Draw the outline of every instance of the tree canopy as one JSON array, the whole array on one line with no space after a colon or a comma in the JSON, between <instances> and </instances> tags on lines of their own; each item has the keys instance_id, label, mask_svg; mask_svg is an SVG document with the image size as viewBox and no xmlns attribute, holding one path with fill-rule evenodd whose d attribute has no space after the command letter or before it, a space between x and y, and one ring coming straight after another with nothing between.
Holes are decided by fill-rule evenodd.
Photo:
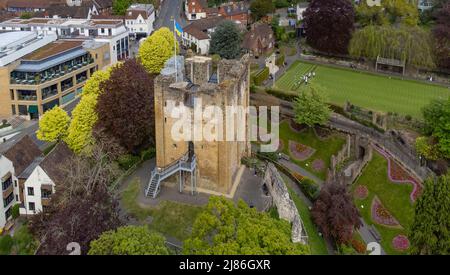
<instances>
[{"instance_id":1,"label":"tree canopy","mask_svg":"<svg viewBox=\"0 0 450 275\"><path fill-rule=\"evenodd\" d=\"M250 7L251 14L252 18L256 21L260 20L262 17L266 16L270 13L272 13L275 11L275 7L273 1L271 0L255 0L251 2Z\"/></svg>"},{"instance_id":2,"label":"tree canopy","mask_svg":"<svg viewBox=\"0 0 450 275\"><path fill-rule=\"evenodd\" d=\"M98 117L95 128L101 130L105 134L113 138L123 147L127 149L131 154L143 146L149 145L154 139L154 93L153 76L147 73L144 67L134 59L129 59L120 66L112 69L110 78L101 84L101 89L105 91L98 98L96 109Z\"/></svg>"},{"instance_id":3,"label":"tree canopy","mask_svg":"<svg viewBox=\"0 0 450 275\"><path fill-rule=\"evenodd\" d=\"M307 38L307 43L314 48L319 51L330 54L346 54L354 27L355 17L355 12L351 1L345 0L312 0L303 15L306 26Z\"/></svg>"},{"instance_id":4,"label":"tree canopy","mask_svg":"<svg viewBox=\"0 0 450 275\"><path fill-rule=\"evenodd\" d=\"M311 127L318 125L324 125L328 121L331 111L326 102L326 97L323 91L318 85L309 85L304 87L300 92L294 103L295 121L296 123L309 125L307 126Z\"/></svg>"},{"instance_id":5,"label":"tree canopy","mask_svg":"<svg viewBox=\"0 0 450 275\"><path fill-rule=\"evenodd\" d=\"M104 70L99 70L95 72L90 77L86 82L84 86L83 85L83 90L82 94L84 95L88 95L93 94L98 96L101 92L100 88L100 84L108 79L109 79L111 70L113 67L108 68L110 69ZM115 66L119 66L121 65L117 65Z\"/></svg>"},{"instance_id":6,"label":"tree canopy","mask_svg":"<svg viewBox=\"0 0 450 275\"><path fill-rule=\"evenodd\" d=\"M169 252L165 244L165 238L160 234L149 230L147 226L123 226L125 227L120 227L115 230L107 231L101 234L99 238L90 243L89 255L168 255Z\"/></svg>"},{"instance_id":7,"label":"tree canopy","mask_svg":"<svg viewBox=\"0 0 450 275\"><path fill-rule=\"evenodd\" d=\"M437 139L437 146L441 154L446 158L450 158L450 97L447 99L436 99L431 101L422 111L426 126L426 133L431 135Z\"/></svg>"},{"instance_id":8,"label":"tree canopy","mask_svg":"<svg viewBox=\"0 0 450 275\"><path fill-rule=\"evenodd\" d=\"M115 15L125 15L125 13L128 8L132 3L134 1L130 0L114 0L112 8Z\"/></svg>"},{"instance_id":9,"label":"tree canopy","mask_svg":"<svg viewBox=\"0 0 450 275\"><path fill-rule=\"evenodd\" d=\"M97 114L95 110L97 102L97 96L93 94L83 96L80 101L75 108L72 113L72 120L68 129L68 134L65 140L68 146L76 153L81 153L88 146L93 144L94 140L92 136L92 130L98 118Z\"/></svg>"},{"instance_id":10,"label":"tree canopy","mask_svg":"<svg viewBox=\"0 0 450 275\"><path fill-rule=\"evenodd\" d=\"M406 0L383 0L382 5L378 6L368 6L367 2L363 1L358 5L356 7L356 14L357 20L362 26L375 25L383 25L400 24L410 26L417 26L419 19L419 15L418 10L416 6L412 1Z\"/></svg>"},{"instance_id":11,"label":"tree canopy","mask_svg":"<svg viewBox=\"0 0 450 275\"><path fill-rule=\"evenodd\" d=\"M433 30L433 35L436 42L435 51L438 61L439 67L450 69L450 3L446 3L442 8L437 10L436 15L436 24Z\"/></svg>"},{"instance_id":12,"label":"tree canopy","mask_svg":"<svg viewBox=\"0 0 450 275\"><path fill-rule=\"evenodd\" d=\"M173 35L167 27L163 27L153 33L151 36L144 40L138 51L138 57L140 61L149 73L158 74L164 67L165 63L168 59L174 55L174 46L179 52L179 46L177 41L175 47L175 44Z\"/></svg>"},{"instance_id":13,"label":"tree canopy","mask_svg":"<svg viewBox=\"0 0 450 275\"><path fill-rule=\"evenodd\" d=\"M221 57L227 59L232 59L236 58L240 55L241 51L241 35L235 23L229 20L225 20L218 25L211 38L210 47L209 51L211 55L217 54Z\"/></svg>"},{"instance_id":14,"label":"tree canopy","mask_svg":"<svg viewBox=\"0 0 450 275\"><path fill-rule=\"evenodd\" d=\"M272 218L268 213L262 213L246 205L241 199L235 207L234 202L221 197L212 196L204 211L199 214L194 223L191 236L184 243L184 254L213 255L276 255L299 254L309 254L308 247L298 244L291 243L291 225L286 221Z\"/></svg>"},{"instance_id":15,"label":"tree canopy","mask_svg":"<svg viewBox=\"0 0 450 275\"><path fill-rule=\"evenodd\" d=\"M439 255L446 255L450 254L450 174L436 179L429 179L424 182L424 191L415 204L415 214L413 222L409 231L409 238L411 245L410 250L412 254Z\"/></svg>"},{"instance_id":16,"label":"tree canopy","mask_svg":"<svg viewBox=\"0 0 450 275\"><path fill-rule=\"evenodd\" d=\"M60 106L56 106L50 110L46 111L39 121L39 128L37 132L37 138L43 141L52 142L58 141L63 139L67 136L67 132L70 121L70 117Z\"/></svg>"},{"instance_id":17,"label":"tree canopy","mask_svg":"<svg viewBox=\"0 0 450 275\"><path fill-rule=\"evenodd\" d=\"M327 183L321 190L318 198L314 203L311 213L313 220L326 237L330 237L340 244L342 243L347 244L352 238L353 232L361 226L360 215L354 204L351 196L344 185L336 183Z\"/></svg>"},{"instance_id":18,"label":"tree canopy","mask_svg":"<svg viewBox=\"0 0 450 275\"><path fill-rule=\"evenodd\" d=\"M57 168L63 170L64 180L58 183L58 191L52 195L51 203L44 211L33 216L30 222L30 230L38 239L40 243L38 254L62 255L70 253L66 248L69 243L76 242L80 245L82 254L87 254L90 241L98 238L103 232L114 229L121 225L119 218L118 205L115 198L108 189L113 180L118 176L117 168L100 145L95 144L89 156L81 155L68 159Z\"/></svg>"},{"instance_id":19,"label":"tree canopy","mask_svg":"<svg viewBox=\"0 0 450 275\"><path fill-rule=\"evenodd\" d=\"M349 52L352 56L360 58L362 57L375 60L378 56L391 59L405 60L409 64L420 67L434 67L433 52L430 42L431 38L428 32L419 27L413 27L373 26L367 26L367 27L357 30L352 37L349 48Z\"/></svg>"}]
</instances>

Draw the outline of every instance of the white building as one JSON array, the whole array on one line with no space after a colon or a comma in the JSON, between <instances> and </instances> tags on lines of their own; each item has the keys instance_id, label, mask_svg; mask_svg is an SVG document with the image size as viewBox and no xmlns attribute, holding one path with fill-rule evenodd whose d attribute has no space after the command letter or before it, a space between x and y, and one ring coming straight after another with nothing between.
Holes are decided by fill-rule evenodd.
<instances>
[{"instance_id":1,"label":"white building","mask_svg":"<svg viewBox=\"0 0 450 275\"><path fill-rule=\"evenodd\" d=\"M205 55L209 53L210 43L212 33L214 32L217 25L225 19L219 15L215 17L205 18L194 21L183 29L182 38L182 42L185 47L190 48L194 47L197 54Z\"/></svg>"},{"instance_id":2,"label":"white building","mask_svg":"<svg viewBox=\"0 0 450 275\"><path fill-rule=\"evenodd\" d=\"M125 24L131 35L138 36L148 36L154 31L155 13L154 6L151 4L132 4L127 10L125 16Z\"/></svg>"},{"instance_id":3,"label":"white building","mask_svg":"<svg viewBox=\"0 0 450 275\"><path fill-rule=\"evenodd\" d=\"M73 154L65 143L60 143L45 157L36 158L33 162L18 178L25 179L23 191L23 202L19 209L21 215L33 215L40 212L45 211L45 207L49 205L52 196L55 192L58 184L62 184L65 179L65 171L70 167L64 167Z\"/></svg>"},{"instance_id":4,"label":"white building","mask_svg":"<svg viewBox=\"0 0 450 275\"><path fill-rule=\"evenodd\" d=\"M111 65L130 56L129 45L129 32L123 23L123 21L118 19L73 19L51 18L32 18L30 19L12 19L0 23L0 31L34 31L39 34L43 34L53 32L57 34L58 38L90 38L97 42L104 42L109 43L110 47Z\"/></svg>"},{"instance_id":5,"label":"white building","mask_svg":"<svg viewBox=\"0 0 450 275\"><path fill-rule=\"evenodd\" d=\"M184 6L186 18L191 21L192 20L198 20L207 17L208 5L206 0L186 0L185 3L185 8Z\"/></svg>"},{"instance_id":6,"label":"white building","mask_svg":"<svg viewBox=\"0 0 450 275\"><path fill-rule=\"evenodd\" d=\"M296 7L296 11L297 21L303 20L303 12L306 11L307 7L308 7L308 3L298 3Z\"/></svg>"},{"instance_id":7,"label":"white building","mask_svg":"<svg viewBox=\"0 0 450 275\"><path fill-rule=\"evenodd\" d=\"M41 151L28 136L21 135L15 137L4 143L0 144L0 177L1 183L2 201L0 204L0 232L4 229L12 218L12 207L17 203L21 203L23 196L20 194L23 189L23 182L20 182L19 175L25 171L29 165L31 165L35 159L41 156Z\"/></svg>"}]
</instances>

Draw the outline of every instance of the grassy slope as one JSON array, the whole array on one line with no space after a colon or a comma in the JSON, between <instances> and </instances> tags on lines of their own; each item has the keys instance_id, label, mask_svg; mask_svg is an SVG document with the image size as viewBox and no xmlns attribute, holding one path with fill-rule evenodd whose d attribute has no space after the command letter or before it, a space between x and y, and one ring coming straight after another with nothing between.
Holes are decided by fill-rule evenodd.
<instances>
[{"instance_id":1,"label":"grassy slope","mask_svg":"<svg viewBox=\"0 0 450 275\"><path fill-rule=\"evenodd\" d=\"M163 201L156 207L149 207L145 208L139 205L136 201L140 191L140 184L138 180L134 180L122 194L122 202L124 206L131 215L137 218L140 222L144 222L150 215L153 219L149 226L149 228L159 232L166 236L174 237L181 241L185 240L189 235L194 221L199 212L202 210L202 207L167 201Z\"/></svg>"},{"instance_id":2,"label":"grassy slope","mask_svg":"<svg viewBox=\"0 0 450 275\"><path fill-rule=\"evenodd\" d=\"M387 111L396 112L404 115L408 114L417 117L421 116L421 108L435 98L447 98L450 94L450 89L438 85L428 84L416 81L404 80L394 77L390 78L385 76L356 71L325 66L318 66L316 70L316 77L312 80L327 89L329 100L333 103L343 105L347 100L356 105L375 110L389 112ZM290 90L294 82L293 80L295 76L299 77L313 65L306 63L301 63L298 61L291 65L290 69L276 82L276 86L281 89Z\"/></svg>"},{"instance_id":3,"label":"grassy slope","mask_svg":"<svg viewBox=\"0 0 450 275\"><path fill-rule=\"evenodd\" d=\"M283 153L291 156L291 161L304 168L317 176L322 179L325 179L326 175L326 169L322 169L324 170L316 173L311 167L312 162L317 158L322 159L325 163L328 168L330 164L330 160L331 156L340 150L345 142L345 139L336 136L332 136L325 140L319 140L312 130L305 130L299 133L292 131L287 121L283 121L280 125L280 138L283 143ZM288 140L292 140L309 146L315 149L316 151L310 158L305 161L297 161L290 155L288 145Z\"/></svg>"},{"instance_id":4,"label":"grassy slope","mask_svg":"<svg viewBox=\"0 0 450 275\"><path fill-rule=\"evenodd\" d=\"M374 151L373 158L363 172L361 176L354 185L353 189L360 185L366 185L369 191L368 197L363 200L355 199L355 203L361 214L365 220L369 225L374 224L377 229L382 237L381 244L388 254L403 254L394 250L391 244L393 237L399 234L406 234L408 229L412 222L414 214L413 206L410 200L409 196L412 190L412 186L408 184L402 184L392 183L387 176L387 160ZM375 194L376 194L382 203L399 222L404 229L395 229L372 223L370 208L372 200Z\"/></svg>"}]
</instances>

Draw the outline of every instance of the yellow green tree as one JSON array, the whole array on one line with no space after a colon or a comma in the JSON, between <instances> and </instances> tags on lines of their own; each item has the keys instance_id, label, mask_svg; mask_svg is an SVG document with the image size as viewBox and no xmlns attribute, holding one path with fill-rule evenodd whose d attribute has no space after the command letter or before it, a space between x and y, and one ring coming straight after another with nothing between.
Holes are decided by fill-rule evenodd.
<instances>
[{"instance_id":1,"label":"yellow green tree","mask_svg":"<svg viewBox=\"0 0 450 275\"><path fill-rule=\"evenodd\" d=\"M161 28L145 40L140 47L138 53L139 60L148 72L151 73L159 74L163 67L165 63L169 58L173 56L174 52L174 39L173 35L168 28ZM176 43L177 51L178 53L178 43Z\"/></svg>"},{"instance_id":2,"label":"yellow green tree","mask_svg":"<svg viewBox=\"0 0 450 275\"><path fill-rule=\"evenodd\" d=\"M75 108L72 113L72 120L68 129L68 134L65 140L69 147L76 153L80 153L90 145L94 144L94 140L92 134L92 129L97 121L98 117L96 111L97 99L97 95L93 94L87 94L82 97L79 103Z\"/></svg>"},{"instance_id":3,"label":"yellow green tree","mask_svg":"<svg viewBox=\"0 0 450 275\"><path fill-rule=\"evenodd\" d=\"M37 138L43 141L52 142L58 141L65 138L67 135L67 130L69 126L70 120L69 116L60 106L56 106L50 110L44 113L39 122L39 128L37 132Z\"/></svg>"},{"instance_id":4,"label":"yellow green tree","mask_svg":"<svg viewBox=\"0 0 450 275\"><path fill-rule=\"evenodd\" d=\"M92 94L99 95L101 92L100 88L100 84L108 79L109 79L110 75L111 69L107 69L109 70L100 70L95 72L87 81L83 88L83 92L82 95L87 95Z\"/></svg>"}]
</instances>

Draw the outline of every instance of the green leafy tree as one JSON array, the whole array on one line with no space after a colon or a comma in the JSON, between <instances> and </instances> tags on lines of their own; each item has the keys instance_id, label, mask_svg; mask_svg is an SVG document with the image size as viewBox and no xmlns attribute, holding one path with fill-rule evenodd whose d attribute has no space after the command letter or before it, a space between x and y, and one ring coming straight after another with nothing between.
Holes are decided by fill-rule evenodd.
<instances>
[{"instance_id":1,"label":"green leafy tree","mask_svg":"<svg viewBox=\"0 0 450 275\"><path fill-rule=\"evenodd\" d=\"M425 67L432 68L435 66L433 58L433 49L430 41L432 41L429 32L417 26L412 27L375 26L371 25L358 30L354 33L349 46L349 52L353 57L360 58L362 57L374 60L379 56L392 59L404 60L409 64L420 67Z\"/></svg>"},{"instance_id":2,"label":"green leafy tree","mask_svg":"<svg viewBox=\"0 0 450 275\"><path fill-rule=\"evenodd\" d=\"M125 13L128 8L132 3L132 1L130 0L114 0L113 2L113 6L112 6L114 14L117 15L125 15Z\"/></svg>"},{"instance_id":3,"label":"green leafy tree","mask_svg":"<svg viewBox=\"0 0 450 275\"><path fill-rule=\"evenodd\" d=\"M235 23L226 19L217 26L215 31L212 35L210 45L210 49L209 51L211 55L217 54L226 59L232 59L236 58L240 55L241 51L241 36L239 31Z\"/></svg>"},{"instance_id":4,"label":"green leafy tree","mask_svg":"<svg viewBox=\"0 0 450 275\"><path fill-rule=\"evenodd\" d=\"M374 25L381 25L400 24L410 26L417 26L419 19L419 15L418 10L416 6L412 1L406 0L383 0L382 5L369 7L366 1L361 1L361 3L356 6L356 12L357 22L363 26Z\"/></svg>"},{"instance_id":5,"label":"green leafy tree","mask_svg":"<svg viewBox=\"0 0 450 275\"><path fill-rule=\"evenodd\" d=\"M259 20L263 17L269 15L267 14L272 13L275 11L275 7L273 1L271 0L255 0L251 2L250 7L251 15L254 20Z\"/></svg>"},{"instance_id":6,"label":"green leafy tree","mask_svg":"<svg viewBox=\"0 0 450 275\"><path fill-rule=\"evenodd\" d=\"M92 74L90 78L88 79L83 87L83 96L91 94L98 95L101 93L100 86L100 84L109 79L111 70L111 69L115 67L110 67L110 69L104 70L99 70Z\"/></svg>"},{"instance_id":7,"label":"green leafy tree","mask_svg":"<svg viewBox=\"0 0 450 275\"><path fill-rule=\"evenodd\" d=\"M320 86L313 85L309 85L302 89L300 93L294 102L295 122L308 125L310 127L317 125L324 125L328 121L331 111L326 101L326 97Z\"/></svg>"},{"instance_id":8,"label":"green leafy tree","mask_svg":"<svg viewBox=\"0 0 450 275\"><path fill-rule=\"evenodd\" d=\"M432 137L431 139L427 137L418 137L415 141L415 147L418 154L423 156L427 159L431 160L435 160L439 159L440 155L440 153L435 143L434 144Z\"/></svg>"},{"instance_id":9,"label":"green leafy tree","mask_svg":"<svg viewBox=\"0 0 450 275\"><path fill-rule=\"evenodd\" d=\"M437 99L432 101L422 110L424 119L426 124L426 129L427 134L430 134L437 139L437 146L442 155L447 158L450 158L450 97L445 100L441 99Z\"/></svg>"},{"instance_id":10,"label":"green leafy tree","mask_svg":"<svg viewBox=\"0 0 450 275\"><path fill-rule=\"evenodd\" d=\"M93 127L97 121L98 117L97 112L96 114L97 96L94 94L90 94L83 96L78 104L75 108L72 113L72 120L68 129L68 134L65 141L70 148L76 153L81 153L84 149L89 150L88 147L94 143L92 132Z\"/></svg>"},{"instance_id":11,"label":"green leafy tree","mask_svg":"<svg viewBox=\"0 0 450 275\"><path fill-rule=\"evenodd\" d=\"M425 181L423 194L418 199L415 205L415 214L413 222L409 231L409 238L411 245L410 250L412 254L439 255L450 255L450 174L436 179L429 179Z\"/></svg>"},{"instance_id":12,"label":"green leafy tree","mask_svg":"<svg viewBox=\"0 0 450 275\"><path fill-rule=\"evenodd\" d=\"M165 238L161 234L150 231L147 226L126 226L117 228L118 229L105 232L97 239L91 242L90 245L89 255L168 255L169 252L165 244Z\"/></svg>"},{"instance_id":13,"label":"green leafy tree","mask_svg":"<svg viewBox=\"0 0 450 275\"><path fill-rule=\"evenodd\" d=\"M308 247L298 244L291 243L291 225L286 221L272 218L268 213L262 213L246 205L241 199L235 207L234 202L221 197L212 196L204 211L199 214L194 223L191 236L184 242L183 253L189 255L193 254L204 255L276 255L299 254L309 254Z\"/></svg>"},{"instance_id":14,"label":"green leafy tree","mask_svg":"<svg viewBox=\"0 0 450 275\"><path fill-rule=\"evenodd\" d=\"M70 117L60 106L56 106L50 110L46 111L39 121L39 128L37 132L37 138L43 141L52 142L58 141L63 139L67 136L67 132L70 121Z\"/></svg>"},{"instance_id":15,"label":"green leafy tree","mask_svg":"<svg viewBox=\"0 0 450 275\"><path fill-rule=\"evenodd\" d=\"M149 73L159 74L168 59L173 56L175 44L173 35L168 28L163 27L154 33L143 42L139 49L138 54L139 59L142 64L146 69ZM178 53L178 42L176 46Z\"/></svg>"}]
</instances>

